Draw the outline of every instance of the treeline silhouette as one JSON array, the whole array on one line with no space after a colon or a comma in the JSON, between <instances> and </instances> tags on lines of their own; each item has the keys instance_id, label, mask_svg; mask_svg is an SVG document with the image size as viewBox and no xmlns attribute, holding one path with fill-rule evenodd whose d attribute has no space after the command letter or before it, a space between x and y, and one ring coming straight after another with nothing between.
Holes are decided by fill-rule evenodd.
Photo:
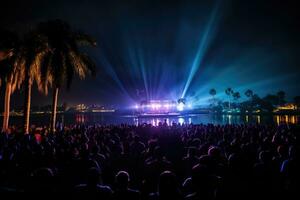
<instances>
[{"instance_id":1,"label":"treeline silhouette","mask_svg":"<svg viewBox=\"0 0 300 200\"><path fill-rule=\"evenodd\" d=\"M4 109L2 131L7 132L9 125L10 103L11 94L16 90L22 88L24 92L24 105L23 109L24 117L24 133L28 134L30 129L31 92L34 84L36 84L39 91L47 95L50 86L53 92L52 109L50 128L51 132L55 132L56 114L59 90L65 85L68 90L72 83L74 76L78 75L80 79L84 79L88 75L95 75L96 71L95 65L91 58L79 48L82 46L96 46L96 41L90 36L82 32L78 31L72 29L69 24L61 20L52 20L37 24L37 26L29 32L21 36L13 32L6 30L0 30L0 82L5 88Z\"/></svg>"}]
</instances>

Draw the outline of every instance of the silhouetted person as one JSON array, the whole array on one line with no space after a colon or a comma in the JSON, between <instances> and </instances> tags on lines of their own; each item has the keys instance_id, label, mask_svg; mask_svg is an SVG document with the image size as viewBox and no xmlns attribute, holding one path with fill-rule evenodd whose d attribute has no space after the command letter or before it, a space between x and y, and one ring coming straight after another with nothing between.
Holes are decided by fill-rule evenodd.
<instances>
[{"instance_id":1,"label":"silhouetted person","mask_svg":"<svg viewBox=\"0 0 300 200\"><path fill-rule=\"evenodd\" d=\"M12 128L10 134L0 133L0 191L7 191L83 191L97 193L96 198L109 199L113 192L107 185L114 185L119 193L131 193L128 185L129 179L126 172L130 174L132 188L139 188L142 199L148 199L150 193L155 193L150 197L157 198L173 195L163 191L173 191L175 195L178 187L173 185L174 175L183 186L184 195L189 199L207 199L223 197L246 197L250 194L256 193L258 197L273 198L284 189L285 194L298 193L299 167L296 156L297 138L299 131L299 125L278 126L258 124L246 125L227 124L223 125L203 124L195 125L191 124L167 126L154 126L147 124L137 126L125 124L117 125L94 125L76 124L65 127L54 134L47 133L46 127L38 132L33 129L33 133L40 133L39 138L32 134L24 135L19 127ZM121 170L126 170L116 176L116 173ZM173 171L166 174L159 176L166 171ZM186 149L190 149L187 156ZM168 188L164 182L168 182Z\"/></svg>"},{"instance_id":2,"label":"silhouetted person","mask_svg":"<svg viewBox=\"0 0 300 200\"><path fill-rule=\"evenodd\" d=\"M157 192L150 195L150 199L161 200L170 200L168 199L177 200L182 200L183 198L182 194L179 188L175 174L169 171L166 171L162 173L159 178L158 190Z\"/></svg>"},{"instance_id":3,"label":"silhouetted person","mask_svg":"<svg viewBox=\"0 0 300 200\"><path fill-rule=\"evenodd\" d=\"M252 168L248 166L245 160L242 155L234 153L229 156L228 161L228 166L227 173L225 174L223 182L223 186L220 192L220 196L224 197L225 199L229 199L233 198L235 199L242 198L247 194L249 194L250 188L250 176Z\"/></svg>"},{"instance_id":4,"label":"silhouetted person","mask_svg":"<svg viewBox=\"0 0 300 200\"><path fill-rule=\"evenodd\" d=\"M158 183L159 178L161 173L168 170L171 170L171 162L167 160L164 154L162 149L159 147L155 147L154 152L153 159L146 163L146 180L148 185L151 192L154 192Z\"/></svg>"},{"instance_id":5,"label":"silhouetted person","mask_svg":"<svg viewBox=\"0 0 300 200\"><path fill-rule=\"evenodd\" d=\"M32 181L32 185L28 185L29 187L27 191L34 192L40 192L47 193L54 192L54 175L51 169L47 168L39 168L32 173L30 179Z\"/></svg>"},{"instance_id":6,"label":"silhouetted person","mask_svg":"<svg viewBox=\"0 0 300 200\"><path fill-rule=\"evenodd\" d=\"M266 197L272 195L277 196L274 194L279 192L279 175L280 169L279 171L277 164L273 161L273 157L272 152L268 151L261 151L259 154L259 162L254 165L254 183L255 189L258 195L262 197Z\"/></svg>"},{"instance_id":7,"label":"silhouetted person","mask_svg":"<svg viewBox=\"0 0 300 200\"><path fill-rule=\"evenodd\" d=\"M87 173L87 183L85 184L81 184L76 186L75 189L76 192L84 192L97 193L96 197L97 197L100 199L111 199L113 192L109 186L106 186L99 184L101 181L101 174L98 168L90 168Z\"/></svg>"},{"instance_id":8,"label":"silhouetted person","mask_svg":"<svg viewBox=\"0 0 300 200\"><path fill-rule=\"evenodd\" d=\"M116 176L115 178L116 182L116 187L114 195L114 199L117 200L128 200L126 199L135 200L139 200L140 198L140 192L136 190L130 189L129 186L130 179L129 174L125 171L119 171Z\"/></svg>"},{"instance_id":9,"label":"silhouetted person","mask_svg":"<svg viewBox=\"0 0 300 200\"><path fill-rule=\"evenodd\" d=\"M135 157L138 157L141 153L145 151L145 145L144 143L140 141L140 137L136 135L135 137L134 135L134 139L133 141L130 145L131 154Z\"/></svg>"},{"instance_id":10,"label":"silhouetted person","mask_svg":"<svg viewBox=\"0 0 300 200\"><path fill-rule=\"evenodd\" d=\"M281 173L283 174L284 182L284 186L287 192L291 194L299 194L298 188L299 184L299 161L296 156L296 148L295 146L291 146L289 149L289 158L283 162L282 166L281 167Z\"/></svg>"},{"instance_id":11,"label":"silhouetted person","mask_svg":"<svg viewBox=\"0 0 300 200\"><path fill-rule=\"evenodd\" d=\"M211 175L209 170L207 166L198 164L199 165L194 166L192 170L192 181L193 193L186 196L185 199L188 200L200 200L204 199L207 200L214 199L215 197L216 188L217 184L217 177L213 175Z\"/></svg>"},{"instance_id":12,"label":"silhouetted person","mask_svg":"<svg viewBox=\"0 0 300 200\"><path fill-rule=\"evenodd\" d=\"M199 163L199 158L197 156L197 148L193 147L189 147L188 150L187 157L186 155L183 159L184 168L186 177L187 176L190 176L191 174L192 167Z\"/></svg>"}]
</instances>

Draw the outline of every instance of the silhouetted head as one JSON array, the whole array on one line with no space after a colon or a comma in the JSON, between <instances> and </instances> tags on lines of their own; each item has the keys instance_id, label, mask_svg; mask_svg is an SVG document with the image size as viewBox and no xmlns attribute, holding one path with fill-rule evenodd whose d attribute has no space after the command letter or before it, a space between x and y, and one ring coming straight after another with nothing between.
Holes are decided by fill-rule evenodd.
<instances>
[{"instance_id":1,"label":"silhouetted head","mask_svg":"<svg viewBox=\"0 0 300 200\"><path fill-rule=\"evenodd\" d=\"M92 147L91 152L94 154L98 154L100 151L100 147L97 145L96 145Z\"/></svg>"},{"instance_id":2,"label":"silhouetted head","mask_svg":"<svg viewBox=\"0 0 300 200\"><path fill-rule=\"evenodd\" d=\"M86 161L87 168L96 168L100 170L100 167L97 161L93 159L90 159Z\"/></svg>"},{"instance_id":3,"label":"silhouetted head","mask_svg":"<svg viewBox=\"0 0 300 200\"><path fill-rule=\"evenodd\" d=\"M51 191L52 189L52 179L54 175L51 169L47 168L40 168L36 170L31 174L33 182L33 185L31 189L33 189L39 191Z\"/></svg>"},{"instance_id":4,"label":"silhouetted head","mask_svg":"<svg viewBox=\"0 0 300 200\"><path fill-rule=\"evenodd\" d=\"M273 157L271 152L269 151L261 151L259 154L259 158L263 163L267 163L271 161L272 161L272 157Z\"/></svg>"},{"instance_id":5,"label":"silhouetted head","mask_svg":"<svg viewBox=\"0 0 300 200\"><path fill-rule=\"evenodd\" d=\"M282 145L279 145L277 148L277 152L280 156L285 157L287 154L287 150L286 146Z\"/></svg>"},{"instance_id":6,"label":"silhouetted head","mask_svg":"<svg viewBox=\"0 0 300 200\"><path fill-rule=\"evenodd\" d=\"M122 153L125 154L129 153L130 149L130 144L127 142L123 142L122 145Z\"/></svg>"},{"instance_id":7,"label":"silhouetted head","mask_svg":"<svg viewBox=\"0 0 300 200\"><path fill-rule=\"evenodd\" d=\"M216 158L220 157L221 153L220 149L218 147L212 146L211 146L208 151L208 155L212 157Z\"/></svg>"},{"instance_id":8,"label":"silhouetted head","mask_svg":"<svg viewBox=\"0 0 300 200\"><path fill-rule=\"evenodd\" d=\"M192 182L195 188L199 188L200 189L207 186L209 182L209 174L210 172L207 166L199 164L196 164L192 169Z\"/></svg>"},{"instance_id":9,"label":"silhouetted head","mask_svg":"<svg viewBox=\"0 0 300 200\"><path fill-rule=\"evenodd\" d=\"M294 146L290 146L289 149L289 157L292 158L296 158L296 147Z\"/></svg>"},{"instance_id":10,"label":"silhouetted head","mask_svg":"<svg viewBox=\"0 0 300 200\"><path fill-rule=\"evenodd\" d=\"M40 168L36 170L32 173L33 178L34 177L38 177L41 178L52 177L53 175L53 173L51 169L49 168Z\"/></svg>"},{"instance_id":11,"label":"silhouetted head","mask_svg":"<svg viewBox=\"0 0 300 200\"><path fill-rule=\"evenodd\" d=\"M164 171L164 172L160 174L159 181L159 185L158 190L159 196L171 196L175 194L178 194L179 191L175 174L170 171Z\"/></svg>"},{"instance_id":12,"label":"silhouetted head","mask_svg":"<svg viewBox=\"0 0 300 200\"><path fill-rule=\"evenodd\" d=\"M192 157L196 156L197 148L193 147L189 147L188 151L188 155L191 157Z\"/></svg>"},{"instance_id":13,"label":"silhouetted head","mask_svg":"<svg viewBox=\"0 0 300 200\"><path fill-rule=\"evenodd\" d=\"M228 159L228 163L229 167L230 168L235 171L239 171L245 168L243 168L244 161L242 157L239 154L233 153L231 154L230 155Z\"/></svg>"},{"instance_id":14,"label":"silhouetted head","mask_svg":"<svg viewBox=\"0 0 300 200\"><path fill-rule=\"evenodd\" d=\"M195 165L192 170L192 184L194 189L197 193L202 195L204 199L207 199L214 198L215 191L218 181L218 177L215 176L210 174L210 171L208 167L204 165L198 164L199 165Z\"/></svg>"},{"instance_id":15,"label":"silhouetted head","mask_svg":"<svg viewBox=\"0 0 300 200\"><path fill-rule=\"evenodd\" d=\"M208 155L202 155L199 160L199 163L202 165L204 165L208 167L209 168L210 168L214 167L216 163L214 158Z\"/></svg>"},{"instance_id":16,"label":"silhouetted head","mask_svg":"<svg viewBox=\"0 0 300 200\"><path fill-rule=\"evenodd\" d=\"M158 159L160 159L164 157L164 155L162 149L158 146L156 146L154 150L154 157Z\"/></svg>"},{"instance_id":17,"label":"silhouetted head","mask_svg":"<svg viewBox=\"0 0 300 200\"><path fill-rule=\"evenodd\" d=\"M137 135L135 135L134 138L134 142L139 142L140 141L140 137Z\"/></svg>"},{"instance_id":18,"label":"silhouetted head","mask_svg":"<svg viewBox=\"0 0 300 200\"><path fill-rule=\"evenodd\" d=\"M116 176L116 183L119 189L127 189L129 184L130 179L129 174L125 171L119 171Z\"/></svg>"},{"instance_id":19,"label":"silhouetted head","mask_svg":"<svg viewBox=\"0 0 300 200\"><path fill-rule=\"evenodd\" d=\"M87 184L90 186L95 186L100 182L101 178L101 173L99 169L97 168L93 168L95 167L88 169L87 176Z\"/></svg>"}]
</instances>

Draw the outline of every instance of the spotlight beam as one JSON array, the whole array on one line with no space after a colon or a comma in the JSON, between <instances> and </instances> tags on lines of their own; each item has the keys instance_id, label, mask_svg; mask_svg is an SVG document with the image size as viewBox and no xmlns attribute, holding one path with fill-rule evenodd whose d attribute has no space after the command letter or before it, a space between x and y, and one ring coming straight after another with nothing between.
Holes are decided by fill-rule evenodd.
<instances>
[{"instance_id":1,"label":"spotlight beam","mask_svg":"<svg viewBox=\"0 0 300 200\"><path fill-rule=\"evenodd\" d=\"M142 74L144 85L144 89L145 87L147 99L149 99L149 91L148 82L145 64L142 54L142 50L139 48L138 49L137 55L138 57L138 63Z\"/></svg>"},{"instance_id":2,"label":"spotlight beam","mask_svg":"<svg viewBox=\"0 0 300 200\"><path fill-rule=\"evenodd\" d=\"M121 90L128 98L132 100L132 98L127 91L123 85L117 74L114 69L112 65L109 61L104 55L103 57L101 53L100 55L100 63L102 63L102 67L103 65L105 69L108 73L113 79L117 84Z\"/></svg>"},{"instance_id":3,"label":"spotlight beam","mask_svg":"<svg viewBox=\"0 0 300 200\"><path fill-rule=\"evenodd\" d=\"M207 24L201 40L199 44L198 49L192 64L191 69L189 73L188 78L185 84L184 89L182 93L181 98L184 98L189 87L192 81L202 62L204 56L213 38L213 31L214 31L216 27L216 23L218 18L217 16L217 12L219 7L218 3L214 8L212 12L209 20Z\"/></svg>"}]
</instances>

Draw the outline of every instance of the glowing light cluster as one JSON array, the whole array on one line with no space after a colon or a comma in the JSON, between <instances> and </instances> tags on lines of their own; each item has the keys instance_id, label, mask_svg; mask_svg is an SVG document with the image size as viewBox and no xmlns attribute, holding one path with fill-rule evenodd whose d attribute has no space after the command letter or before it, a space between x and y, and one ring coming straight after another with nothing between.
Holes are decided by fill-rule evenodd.
<instances>
[{"instance_id":1,"label":"glowing light cluster","mask_svg":"<svg viewBox=\"0 0 300 200\"><path fill-rule=\"evenodd\" d=\"M185 106L185 104L181 102L177 105L177 110L179 111L183 111Z\"/></svg>"},{"instance_id":2,"label":"glowing light cluster","mask_svg":"<svg viewBox=\"0 0 300 200\"><path fill-rule=\"evenodd\" d=\"M160 109L164 110L168 110L176 107L176 104L172 104L166 103L168 104L154 103L149 103L151 104L143 105L142 104L141 108L150 108L154 110L162 110Z\"/></svg>"},{"instance_id":3,"label":"glowing light cluster","mask_svg":"<svg viewBox=\"0 0 300 200\"><path fill-rule=\"evenodd\" d=\"M192 107L192 103L186 104L185 99L180 99L176 102L177 101L167 100L156 100L144 101L140 103L140 105L137 104L133 107L137 110L136 111L143 113L170 113L179 111L179 112L183 111L187 109L191 109Z\"/></svg>"}]
</instances>

